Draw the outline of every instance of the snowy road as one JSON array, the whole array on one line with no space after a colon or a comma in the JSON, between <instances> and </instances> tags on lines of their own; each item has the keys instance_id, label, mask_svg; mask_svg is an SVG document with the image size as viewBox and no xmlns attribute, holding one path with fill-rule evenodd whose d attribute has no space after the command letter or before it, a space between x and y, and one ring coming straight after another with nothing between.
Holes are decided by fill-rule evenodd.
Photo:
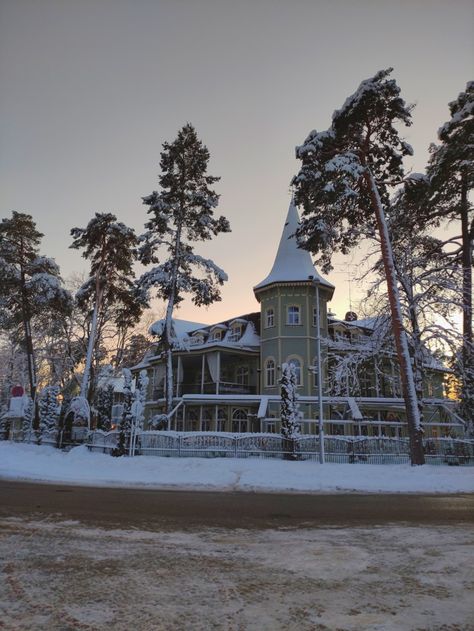
<instances>
[{"instance_id":1,"label":"snowy road","mask_svg":"<svg viewBox=\"0 0 474 631\"><path fill-rule=\"evenodd\" d=\"M303 494L188 491L170 491L143 489L82 487L74 485L42 484L0 480L0 517L48 518L52 515L59 519L78 520L100 526L126 528L133 527L159 529L224 527L257 528L292 527L380 525L386 523L441 524L474 523L474 494L427 495L419 494Z\"/></svg>"}]
</instances>

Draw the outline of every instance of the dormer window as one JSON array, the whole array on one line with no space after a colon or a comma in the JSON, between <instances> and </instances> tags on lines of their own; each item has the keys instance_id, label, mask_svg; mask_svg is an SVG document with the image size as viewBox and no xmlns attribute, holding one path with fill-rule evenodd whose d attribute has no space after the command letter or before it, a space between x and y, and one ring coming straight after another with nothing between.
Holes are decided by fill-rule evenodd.
<instances>
[{"instance_id":1,"label":"dormer window","mask_svg":"<svg viewBox=\"0 0 474 631\"><path fill-rule=\"evenodd\" d=\"M265 313L265 328L270 328L275 326L275 316L274 309L272 308L268 308Z\"/></svg>"},{"instance_id":2,"label":"dormer window","mask_svg":"<svg viewBox=\"0 0 474 631\"><path fill-rule=\"evenodd\" d=\"M296 305L292 305L287 307L287 324L292 326L301 324L301 320L300 307Z\"/></svg>"},{"instance_id":3,"label":"dormer window","mask_svg":"<svg viewBox=\"0 0 474 631\"><path fill-rule=\"evenodd\" d=\"M223 340L227 330L227 326L224 324L219 324L215 325L211 328L209 338L209 342L218 342Z\"/></svg>"},{"instance_id":4,"label":"dormer window","mask_svg":"<svg viewBox=\"0 0 474 631\"><path fill-rule=\"evenodd\" d=\"M190 341L190 345L194 346L203 345L207 336L207 332L203 330L197 330L199 331L195 331L191 334Z\"/></svg>"},{"instance_id":5,"label":"dormer window","mask_svg":"<svg viewBox=\"0 0 474 631\"><path fill-rule=\"evenodd\" d=\"M231 330L228 335L226 339L229 342L235 342L239 341L242 336L243 331L243 327L242 324L237 324L233 326L232 326Z\"/></svg>"}]
</instances>

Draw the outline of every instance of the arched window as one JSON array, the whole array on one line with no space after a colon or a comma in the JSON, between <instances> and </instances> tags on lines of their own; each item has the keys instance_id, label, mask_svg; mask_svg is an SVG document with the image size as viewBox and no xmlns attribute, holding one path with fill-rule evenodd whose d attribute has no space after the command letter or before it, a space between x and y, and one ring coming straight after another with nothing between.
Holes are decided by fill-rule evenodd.
<instances>
[{"instance_id":1,"label":"arched window","mask_svg":"<svg viewBox=\"0 0 474 631\"><path fill-rule=\"evenodd\" d=\"M265 313L265 328L270 328L275 326L274 308L268 308Z\"/></svg>"},{"instance_id":2,"label":"arched window","mask_svg":"<svg viewBox=\"0 0 474 631\"><path fill-rule=\"evenodd\" d=\"M290 325L299 325L301 324L301 320L300 307L297 305L291 305L287 307L287 324Z\"/></svg>"},{"instance_id":3,"label":"arched window","mask_svg":"<svg viewBox=\"0 0 474 631\"><path fill-rule=\"evenodd\" d=\"M238 433L246 433L248 430L248 410L241 408L235 408L232 413L232 431Z\"/></svg>"},{"instance_id":4,"label":"arched window","mask_svg":"<svg viewBox=\"0 0 474 631\"><path fill-rule=\"evenodd\" d=\"M267 359L265 366L265 387L275 387L275 361L272 359Z\"/></svg>"}]
</instances>

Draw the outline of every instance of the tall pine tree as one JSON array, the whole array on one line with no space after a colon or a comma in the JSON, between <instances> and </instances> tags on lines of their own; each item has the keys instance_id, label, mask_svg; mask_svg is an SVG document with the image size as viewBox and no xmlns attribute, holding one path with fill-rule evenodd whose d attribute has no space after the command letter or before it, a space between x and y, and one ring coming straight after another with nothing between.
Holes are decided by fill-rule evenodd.
<instances>
[{"instance_id":1,"label":"tall pine tree","mask_svg":"<svg viewBox=\"0 0 474 631\"><path fill-rule=\"evenodd\" d=\"M193 126L186 123L172 143L164 142L160 160L161 173L159 177L160 191L143 198L144 204L149 206L150 219L145 225L147 232L142 236L141 260L145 265L156 264L140 278L140 285L148 291L154 287L157 296L166 302L166 317L162 326L161 345L166 358L166 412L170 414L173 404L173 312L187 293L196 306L208 305L220 299L220 287L227 278L226 274L210 260L194 253L194 242L208 240L220 233L230 231L229 222L224 217L214 218L214 210L217 206L219 197L211 186L220 179L207 174L209 151L198 138Z\"/></svg>"},{"instance_id":2,"label":"tall pine tree","mask_svg":"<svg viewBox=\"0 0 474 631\"><path fill-rule=\"evenodd\" d=\"M403 157L412 154L412 148L400 138L396 125L411 125L410 109L400 96L400 89L394 80L389 78L390 68L361 83L357 91L346 100L342 108L334 113L332 125L327 131L320 133L313 131L295 153L302 162L301 170L293 180L296 191L296 199L304 208L302 223L298 233L301 245L314 253L318 252L326 270L330 269L331 255L336 251L346 253L364 237L378 235L390 304L393 332L401 375L403 396L405 401L412 464L424 464L422 431L407 337L404 330L392 249L384 210L390 203L390 190L403 179Z\"/></svg>"},{"instance_id":3,"label":"tall pine tree","mask_svg":"<svg viewBox=\"0 0 474 631\"><path fill-rule=\"evenodd\" d=\"M143 299L143 294L134 283L133 263L135 259L137 240L134 230L117 221L115 214L107 213L96 213L95 217L91 219L86 228L72 228L71 233L74 239L70 247L83 250L83 257L91 261L90 277L79 290L76 296L79 305L85 309L90 318L90 325L87 353L81 387L81 398L91 399L93 394L92 379L94 357L98 354L101 343L101 332L107 322L114 321L117 327L123 327L125 322L128 326L137 322L146 303Z\"/></svg>"},{"instance_id":4,"label":"tall pine tree","mask_svg":"<svg viewBox=\"0 0 474 631\"><path fill-rule=\"evenodd\" d=\"M43 235L36 229L36 225L31 216L23 213L13 212L11 218L4 218L0 224L0 327L15 335L21 328L27 362L30 396L35 401L37 388L37 376L33 330L34 325L41 317L60 318L67 315L72 307L72 299L69 293L63 286L58 267L53 259L39 255L39 246Z\"/></svg>"}]
</instances>

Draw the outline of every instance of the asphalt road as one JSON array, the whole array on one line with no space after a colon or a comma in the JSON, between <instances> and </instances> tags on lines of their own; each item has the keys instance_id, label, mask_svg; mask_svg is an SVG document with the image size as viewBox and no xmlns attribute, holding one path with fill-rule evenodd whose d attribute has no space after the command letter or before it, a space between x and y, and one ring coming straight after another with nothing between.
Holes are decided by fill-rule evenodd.
<instances>
[{"instance_id":1,"label":"asphalt road","mask_svg":"<svg viewBox=\"0 0 474 631\"><path fill-rule=\"evenodd\" d=\"M418 524L423 525L474 524L474 494L443 495L393 494L323 494L313 495L170 491L112 488L101 488L29 483L0 480L0 517L70 519L101 526L136 527L151 529L162 529L215 527L236 528L314 527L331 525L360 526L390 524Z\"/></svg>"}]
</instances>

